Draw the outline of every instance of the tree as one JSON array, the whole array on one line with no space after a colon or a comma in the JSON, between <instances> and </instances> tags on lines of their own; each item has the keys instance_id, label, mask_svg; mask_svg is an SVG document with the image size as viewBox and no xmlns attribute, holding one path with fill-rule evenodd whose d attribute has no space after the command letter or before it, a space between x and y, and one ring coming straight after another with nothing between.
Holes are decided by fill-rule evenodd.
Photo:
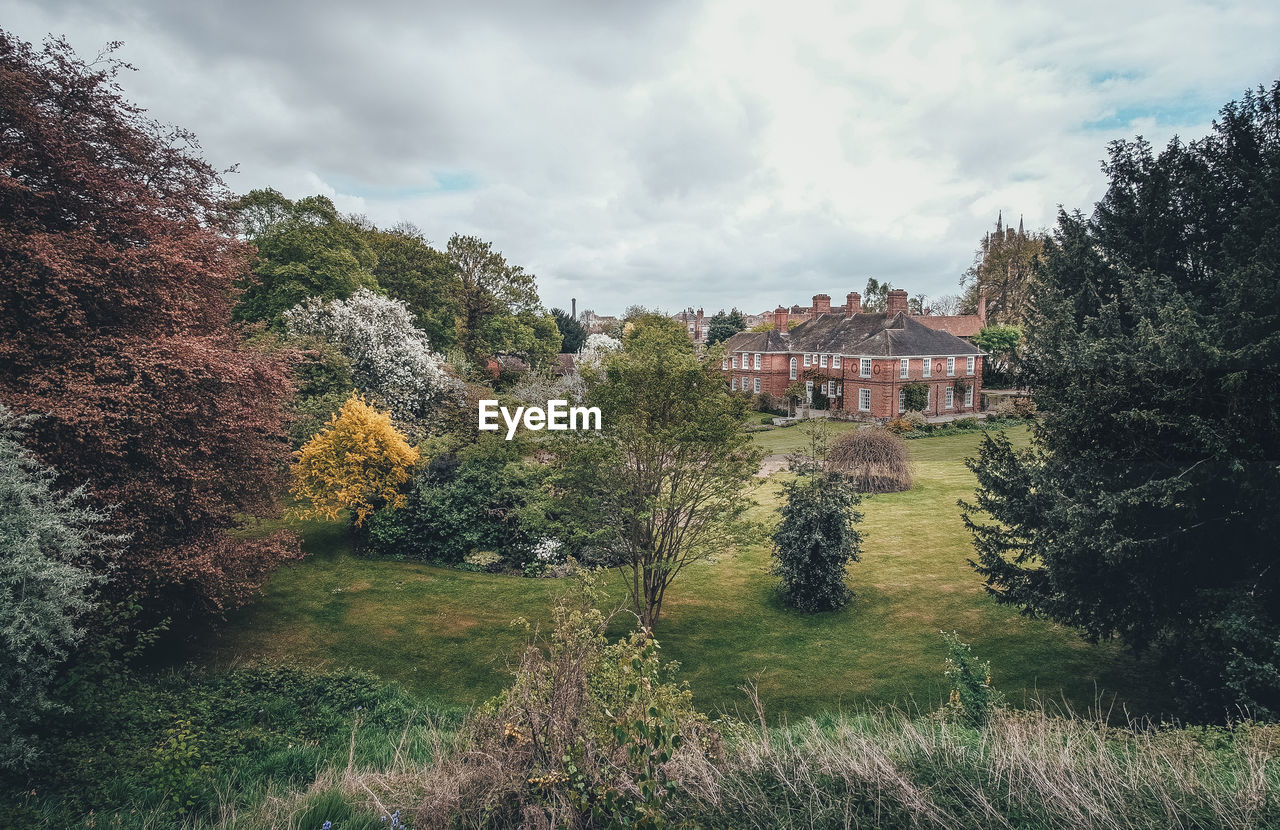
<instances>
[{"instance_id":1,"label":"tree","mask_svg":"<svg viewBox=\"0 0 1280 830\"><path fill-rule=\"evenodd\" d=\"M827 456L827 470L844 475L858 493L900 492L911 489L913 480L909 453L905 441L900 437L883 428L871 427L845 432L833 441Z\"/></svg>"},{"instance_id":2,"label":"tree","mask_svg":"<svg viewBox=\"0 0 1280 830\"><path fill-rule=\"evenodd\" d=\"M722 309L710 318L709 322L707 344L716 344L727 340L738 332L745 330L746 326L742 314L737 308L733 308L727 315Z\"/></svg>"},{"instance_id":3,"label":"tree","mask_svg":"<svg viewBox=\"0 0 1280 830\"><path fill-rule=\"evenodd\" d=\"M1010 382L1013 378L1013 373L1019 358L1020 349L1023 339L1022 327L1010 325L990 325L983 328L973 342L988 354L984 367L984 380Z\"/></svg>"},{"instance_id":4,"label":"tree","mask_svg":"<svg viewBox=\"0 0 1280 830\"><path fill-rule=\"evenodd\" d=\"M961 304L966 313L976 313L978 296L986 296L986 318L996 324L1017 325L1022 323L1028 311L1028 304L1035 285L1036 272L1043 260L1046 238L1044 234L1025 232L1021 219L1017 231L1005 227L1000 215L994 231L985 235L976 254L974 263L961 281L967 288Z\"/></svg>"},{"instance_id":5,"label":"tree","mask_svg":"<svg viewBox=\"0 0 1280 830\"><path fill-rule=\"evenodd\" d=\"M402 507L406 501L401 489L408 481L419 454L392 425L390 414L376 410L357 395L352 395L324 429L295 454L296 460L293 471L295 497L308 503L301 515L321 517L333 522L345 511L351 511L352 522L359 527L376 510L386 507Z\"/></svg>"},{"instance_id":6,"label":"tree","mask_svg":"<svg viewBox=\"0 0 1280 830\"><path fill-rule=\"evenodd\" d=\"M958 315L962 313L962 299L959 295L949 294L932 298L926 306L929 312L934 315L947 316Z\"/></svg>"},{"instance_id":7,"label":"tree","mask_svg":"<svg viewBox=\"0 0 1280 830\"><path fill-rule=\"evenodd\" d=\"M603 427L599 434L571 433L561 448L552 490L560 494L558 509L569 518L575 544L592 546L600 562L617 567L626 579L632 606L645 628L652 631L658 621L667 589L687 565L748 539L750 526L742 520L748 501L743 494L759 467L759 457L742 425L746 404L727 393L719 372L719 356L699 359L681 324L658 315L638 318L621 351L613 354L605 363L605 379L588 391L588 404L600 407Z\"/></svg>"},{"instance_id":8,"label":"tree","mask_svg":"<svg viewBox=\"0 0 1280 830\"><path fill-rule=\"evenodd\" d=\"M49 41L40 51L0 31L0 246L0 400L19 413L37 415L26 440L39 459L71 481L89 482L91 505L116 505L102 532L132 536L127 553L119 559L109 590L138 600L151 614L178 617L221 610L247 600L278 563L300 555L296 538L284 531L264 536L239 533L254 516L274 514L287 454L283 406L291 390L282 360L244 346L230 324L235 283L245 275L251 250L233 237L220 208L227 195L214 169L191 153L191 135L153 123L122 98L113 77L122 65L108 58L87 66L64 41Z\"/></svg>"},{"instance_id":9,"label":"tree","mask_svg":"<svg viewBox=\"0 0 1280 830\"><path fill-rule=\"evenodd\" d=\"M475 237L455 234L448 243L447 255L455 270L461 286L462 326L459 343L470 357L477 358L490 356L504 349L504 339L510 339L509 327L490 325L493 318L509 318L521 312L539 312L541 307L536 290L535 277L519 266L509 265L502 254L492 249L492 244Z\"/></svg>"},{"instance_id":10,"label":"tree","mask_svg":"<svg viewBox=\"0 0 1280 830\"><path fill-rule=\"evenodd\" d=\"M337 300L326 303L314 298L284 313L282 319L288 332L294 335L320 337L334 344L349 362L351 375L358 389L373 395L400 420L421 421L430 417L433 408L448 399L457 400L461 395L461 384L447 373L443 356L431 351L426 335L414 325L413 315L402 301L389 299L362 288L345 301Z\"/></svg>"},{"instance_id":11,"label":"tree","mask_svg":"<svg viewBox=\"0 0 1280 830\"><path fill-rule=\"evenodd\" d=\"M340 217L332 202L325 196L313 196L293 202L274 191L255 191L225 206L242 232L260 234L248 237L258 250L252 273L239 280L243 293L234 311L235 319L243 321L263 321L276 324L281 313L310 298L325 300L345 299L361 288L376 288L378 284L372 272L378 260L368 242L365 229Z\"/></svg>"},{"instance_id":12,"label":"tree","mask_svg":"<svg viewBox=\"0 0 1280 830\"><path fill-rule=\"evenodd\" d=\"M978 553L975 566L996 598L1079 629L1092 640L1117 635L1138 649L1152 648L1171 663L1185 701L1215 719L1226 705L1243 705L1260 718L1280 715L1280 579L1275 553L1280 527L1280 285L1280 201L1280 87L1279 83L1223 108L1211 135L1188 145L1174 140L1158 156L1143 140L1115 142L1104 168L1111 183L1091 218L1061 213L1027 320L1024 372L1042 417L1030 448L1016 451L1005 437L987 437L971 466L979 479L976 499L962 507Z\"/></svg>"},{"instance_id":13,"label":"tree","mask_svg":"<svg viewBox=\"0 0 1280 830\"><path fill-rule=\"evenodd\" d=\"M587 337L588 332L581 322L575 319L567 312L558 308L550 310L562 337L560 353L575 353L581 348Z\"/></svg>"},{"instance_id":14,"label":"tree","mask_svg":"<svg viewBox=\"0 0 1280 830\"><path fill-rule=\"evenodd\" d=\"M403 223L387 231L373 229L365 232L365 237L377 260L372 272L378 286L390 296L403 302L413 314L415 325L424 331L430 344L436 351L445 352L458 343L458 320L462 313L460 282L448 256L430 246L417 228L410 224Z\"/></svg>"},{"instance_id":15,"label":"tree","mask_svg":"<svg viewBox=\"0 0 1280 830\"><path fill-rule=\"evenodd\" d=\"M834 610L844 606L853 595L845 583L848 563L859 561L863 536L856 528L863 515L855 509L861 499L844 476L836 473L812 472L783 483L784 503L779 508L781 519L773 535L773 565L770 571L781 578L780 592L785 602L802 611L813 612Z\"/></svg>"},{"instance_id":16,"label":"tree","mask_svg":"<svg viewBox=\"0 0 1280 830\"><path fill-rule=\"evenodd\" d=\"M928 407L929 389L927 384L916 381L903 385L903 412L918 411L923 411Z\"/></svg>"},{"instance_id":17,"label":"tree","mask_svg":"<svg viewBox=\"0 0 1280 830\"><path fill-rule=\"evenodd\" d=\"M873 277L868 279L862 298L862 310L867 313L881 313L887 311L887 294L894 288L888 280L882 282Z\"/></svg>"},{"instance_id":18,"label":"tree","mask_svg":"<svg viewBox=\"0 0 1280 830\"><path fill-rule=\"evenodd\" d=\"M0 769L21 767L37 753L37 744L29 739L29 731L45 714L56 707L49 694L55 673L84 635L82 620L94 607L103 564L114 559L123 540L101 531L108 514L89 505L87 490L83 485L63 493L55 487L56 471L43 465L21 443L23 423L12 411L0 403L0 701Z\"/></svg>"}]
</instances>

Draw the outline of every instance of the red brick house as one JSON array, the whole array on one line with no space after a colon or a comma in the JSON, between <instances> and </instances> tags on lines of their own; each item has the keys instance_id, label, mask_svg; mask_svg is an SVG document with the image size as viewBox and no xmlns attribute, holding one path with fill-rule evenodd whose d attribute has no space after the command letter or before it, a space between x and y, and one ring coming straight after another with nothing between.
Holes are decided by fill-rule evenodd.
<instances>
[{"instance_id":1,"label":"red brick house","mask_svg":"<svg viewBox=\"0 0 1280 830\"><path fill-rule=\"evenodd\" d=\"M924 383L928 389L927 416L976 413L980 403L983 351L946 330L932 328L907 312L907 291L897 289L888 294L888 312L864 313L852 300L847 306L811 312L805 321L791 327L788 308L779 307L774 313L775 330L764 332L739 332L727 341L722 370L732 389L784 398L787 387L798 381L806 384L811 399L814 391L826 393L832 409L868 419L890 419L902 413L903 388L910 383Z\"/></svg>"}]
</instances>

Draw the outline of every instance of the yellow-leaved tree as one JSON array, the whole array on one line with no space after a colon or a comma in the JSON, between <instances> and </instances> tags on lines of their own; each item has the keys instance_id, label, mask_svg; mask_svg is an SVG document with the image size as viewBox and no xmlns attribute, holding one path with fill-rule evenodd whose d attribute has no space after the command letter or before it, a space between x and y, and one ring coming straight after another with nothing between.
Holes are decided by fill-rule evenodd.
<instances>
[{"instance_id":1,"label":"yellow-leaved tree","mask_svg":"<svg viewBox=\"0 0 1280 830\"><path fill-rule=\"evenodd\" d=\"M303 508L303 515L337 519L343 510L350 510L357 527L376 510L384 506L401 507L405 499L400 488L410 479L411 471L419 458L419 453L392 424L390 414L369 406L360 395L353 393L340 412L335 414L326 426L295 454L292 493L309 507Z\"/></svg>"}]
</instances>

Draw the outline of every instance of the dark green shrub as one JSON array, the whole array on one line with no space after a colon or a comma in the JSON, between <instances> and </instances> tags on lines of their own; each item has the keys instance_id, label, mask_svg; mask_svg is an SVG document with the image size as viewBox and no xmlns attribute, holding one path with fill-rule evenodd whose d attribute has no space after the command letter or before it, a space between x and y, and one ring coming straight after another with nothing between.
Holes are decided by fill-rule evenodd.
<instances>
[{"instance_id":1,"label":"dark green shrub","mask_svg":"<svg viewBox=\"0 0 1280 830\"><path fill-rule=\"evenodd\" d=\"M926 384L919 382L912 382L903 386L903 405L904 411L923 411L928 405L929 392Z\"/></svg>"},{"instance_id":2,"label":"dark green shrub","mask_svg":"<svg viewBox=\"0 0 1280 830\"><path fill-rule=\"evenodd\" d=\"M774 547L772 572L781 578L780 592L785 602L801 610L811 612L831 610L842 607L853 595L845 583L846 569L849 562L859 560L862 535L856 528L863 515L855 509L862 499L843 475L819 472L782 483L785 502L779 509L782 518L773 536Z\"/></svg>"}]
</instances>

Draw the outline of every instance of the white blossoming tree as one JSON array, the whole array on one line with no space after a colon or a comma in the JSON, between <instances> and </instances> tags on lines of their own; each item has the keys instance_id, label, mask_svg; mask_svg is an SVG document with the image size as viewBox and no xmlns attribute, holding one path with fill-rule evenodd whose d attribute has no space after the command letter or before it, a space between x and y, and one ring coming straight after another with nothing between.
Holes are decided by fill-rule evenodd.
<instances>
[{"instance_id":1,"label":"white blossoming tree","mask_svg":"<svg viewBox=\"0 0 1280 830\"><path fill-rule=\"evenodd\" d=\"M415 326L413 314L403 302L385 297L362 287L346 300L323 301L312 298L285 312L283 316L288 331L295 336L317 336L335 344L350 363L353 380L361 390L377 397L401 421L420 421L429 416L434 407L450 399L459 400L464 392L463 385L445 371L445 357L431 350L426 334Z\"/></svg>"},{"instance_id":2,"label":"white blossoming tree","mask_svg":"<svg viewBox=\"0 0 1280 830\"><path fill-rule=\"evenodd\" d=\"M602 370L605 357L610 353L618 351L623 347L621 341L605 334L596 333L588 336L583 346L578 353L575 363L578 372L592 375L599 374Z\"/></svg>"}]
</instances>

